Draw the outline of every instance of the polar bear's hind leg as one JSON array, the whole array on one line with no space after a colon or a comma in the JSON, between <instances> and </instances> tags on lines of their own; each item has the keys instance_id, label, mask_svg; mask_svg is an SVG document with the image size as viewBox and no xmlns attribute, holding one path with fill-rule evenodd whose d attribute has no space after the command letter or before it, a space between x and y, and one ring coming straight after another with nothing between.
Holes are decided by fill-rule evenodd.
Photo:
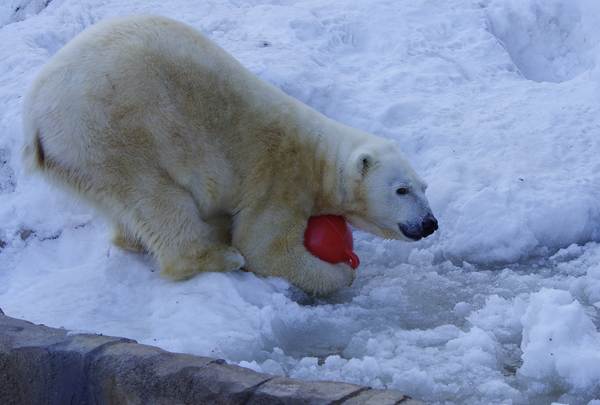
<instances>
[{"instance_id":1,"label":"polar bear's hind leg","mask_svg":"<svg viewBox=\"0 0 600 405\"><path fill-rule=\"evenodd\" d=\"M125 229L124 226L119 224L120 225L114 225L113 230L113 234L111 239L111 243L119 248L130 251L134 252L147 253L148 249L141 240Z\"/></svg>"},{"instance_id":2,"label":"polar bear's hind leg","mask_svg":"<svg viewBox=\"0 0 600 405\"><path fill-rule=\"evenodd\" d=\"M244 259L238 250L229 245L225 234L229 229L222 229L227 222L225 219L206 222L202 220L198 205L189 191L179 185L165 172L149 165L136 162L146 169L142 180L128 177L127 170L109 170L98 174L106 180L107 190L102 187L92 189L86 197L104 213L108 220L118 224L114 226L112 242L118 247L133 251L148 251L155 255L159 262L162 276L175 280L183 280L188 279L201 272L226 272L238 269L244 266ZM114 165L125 165L124 161Z\"/></svg>"},{"instance_id":3,"label":"polar bear's hind leg","mask_svg":"<svg viewBox=\"0 0 600 405\"><path fill-rule=\"evenodd\" d=\"M147 194L138 204L139 208L136 213L136 222L139 226L138 234L156 256L161 266L161 275L167 278L175 280L183 280L188 279L201 272L227 272L238 269L244 266L244 258L237 249L224 243L221 235L222 231L218 225L204 222L201 218L197 203L189 192L176 184L169 178L164 178L162 184L158 184L155 193Z\"/></svg>"}]
</instances>

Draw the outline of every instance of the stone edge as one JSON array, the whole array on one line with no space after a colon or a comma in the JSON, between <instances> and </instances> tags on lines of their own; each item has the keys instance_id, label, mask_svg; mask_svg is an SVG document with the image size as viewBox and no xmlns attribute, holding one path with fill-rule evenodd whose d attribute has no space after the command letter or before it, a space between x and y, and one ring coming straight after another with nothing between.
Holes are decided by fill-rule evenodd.
<instances>
[{"instance_id":1,"label":"stone edge","mask_svg":"<svg viewBox=\"0 0 600 405\"><path fill-rule=\"evenodd\" d=\"M211 358L167 352L156 347L142 345L130 339L87 334L72 334L63 329L55 329L6 316L0 308L0 404L206 404L287 405L301 404L320 405L423 405L396 391L375 389L346 383L323 381L304 381L264 374Z\"/></svg>"}]
</instances>

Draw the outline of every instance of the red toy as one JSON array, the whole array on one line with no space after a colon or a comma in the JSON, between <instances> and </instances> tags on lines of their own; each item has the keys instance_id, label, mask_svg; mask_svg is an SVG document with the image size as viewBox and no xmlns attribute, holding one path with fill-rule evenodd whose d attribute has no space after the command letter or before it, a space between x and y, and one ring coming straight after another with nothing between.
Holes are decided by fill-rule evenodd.
<instances>
[{"instance_id":1,"label":"red toy","mask_svg":"<svg viewBox=\"0 0 600 405\"><path fill-rule=\"evenodd\" d=\"M351 230L349 226L341 216L325 215L309 218L304 237L304 244L308 251L318 258L328 263L335 264L343 262L349 265L354 269L358 267L360 263L358 256L353 251L353 239Z\"/></svg>"}]
</instances>

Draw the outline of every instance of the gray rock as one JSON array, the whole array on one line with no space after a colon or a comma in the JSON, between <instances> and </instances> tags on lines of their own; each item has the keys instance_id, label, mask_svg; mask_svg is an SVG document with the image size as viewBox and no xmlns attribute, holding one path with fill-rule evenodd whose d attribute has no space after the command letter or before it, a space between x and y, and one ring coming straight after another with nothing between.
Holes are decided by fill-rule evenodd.
<instances>
[{"instance_id":1,"label":"gray rock","mask_svg":"<svg viewBox=\"0 0 600 405\"><path fill-rule=\"evenodd\" d=\"M392 390L366 390L361 392L356 396L347 400L342 404L347 405L394 405L398 404L407 405L418 405L419 403L414 401L408 396Z\"/></svg>"},{"instance_id":2,"label":"gray rock","mask_svg":"<svg viewBox=\"0 0 600 405\"><path fill-rule=\"evenodd\" d=\"M349 398L368 388L346 383L335 383L323 381L311 381L307 382L288 378L275 378L267 382L256 389L247 404L250 405L298 405L302 404L310 405L338 403L344 399Z\"/></svg>"},{"instance_id":3,"label":"gray rock","mask_svg":"<svg viewBox=\"0 0 600 405\"><path fill-rule=\"evenodd\" d=\"M211 358L171 353L155 347L140 345L133 340L99 335L69 334L66 330L50 328L5 316L0 308L0 404L46 405L51 404L173 404L320 405L418 405L407 396L391 390L376 390L351 384L321 381L303 381L263 374Z\"/></svg>"}]
</instances>

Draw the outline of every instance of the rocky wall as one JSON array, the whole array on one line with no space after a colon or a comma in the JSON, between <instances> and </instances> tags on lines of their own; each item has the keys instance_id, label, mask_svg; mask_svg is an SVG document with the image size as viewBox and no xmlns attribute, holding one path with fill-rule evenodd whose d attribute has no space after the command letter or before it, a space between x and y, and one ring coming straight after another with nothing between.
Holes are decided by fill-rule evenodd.
<instances>
[{"instance_id":1,"label":"rocky wall","mask_svg":"<svg viewBox=\"0 0 600 405\"><path fill-rule=\"evenodd\" d=\"M99 335L71 334L63 329L56 329L5 316L0 309L0 404L21 404L26 405L49 404L217 404L276 405L280 404L341 405L418 405L410 397L391 390L377 390L346 383L319 381L302 381L260 373L211 358L171 353L158 348L139 344L133 340Z\"/></svg>"}]
</instances>

